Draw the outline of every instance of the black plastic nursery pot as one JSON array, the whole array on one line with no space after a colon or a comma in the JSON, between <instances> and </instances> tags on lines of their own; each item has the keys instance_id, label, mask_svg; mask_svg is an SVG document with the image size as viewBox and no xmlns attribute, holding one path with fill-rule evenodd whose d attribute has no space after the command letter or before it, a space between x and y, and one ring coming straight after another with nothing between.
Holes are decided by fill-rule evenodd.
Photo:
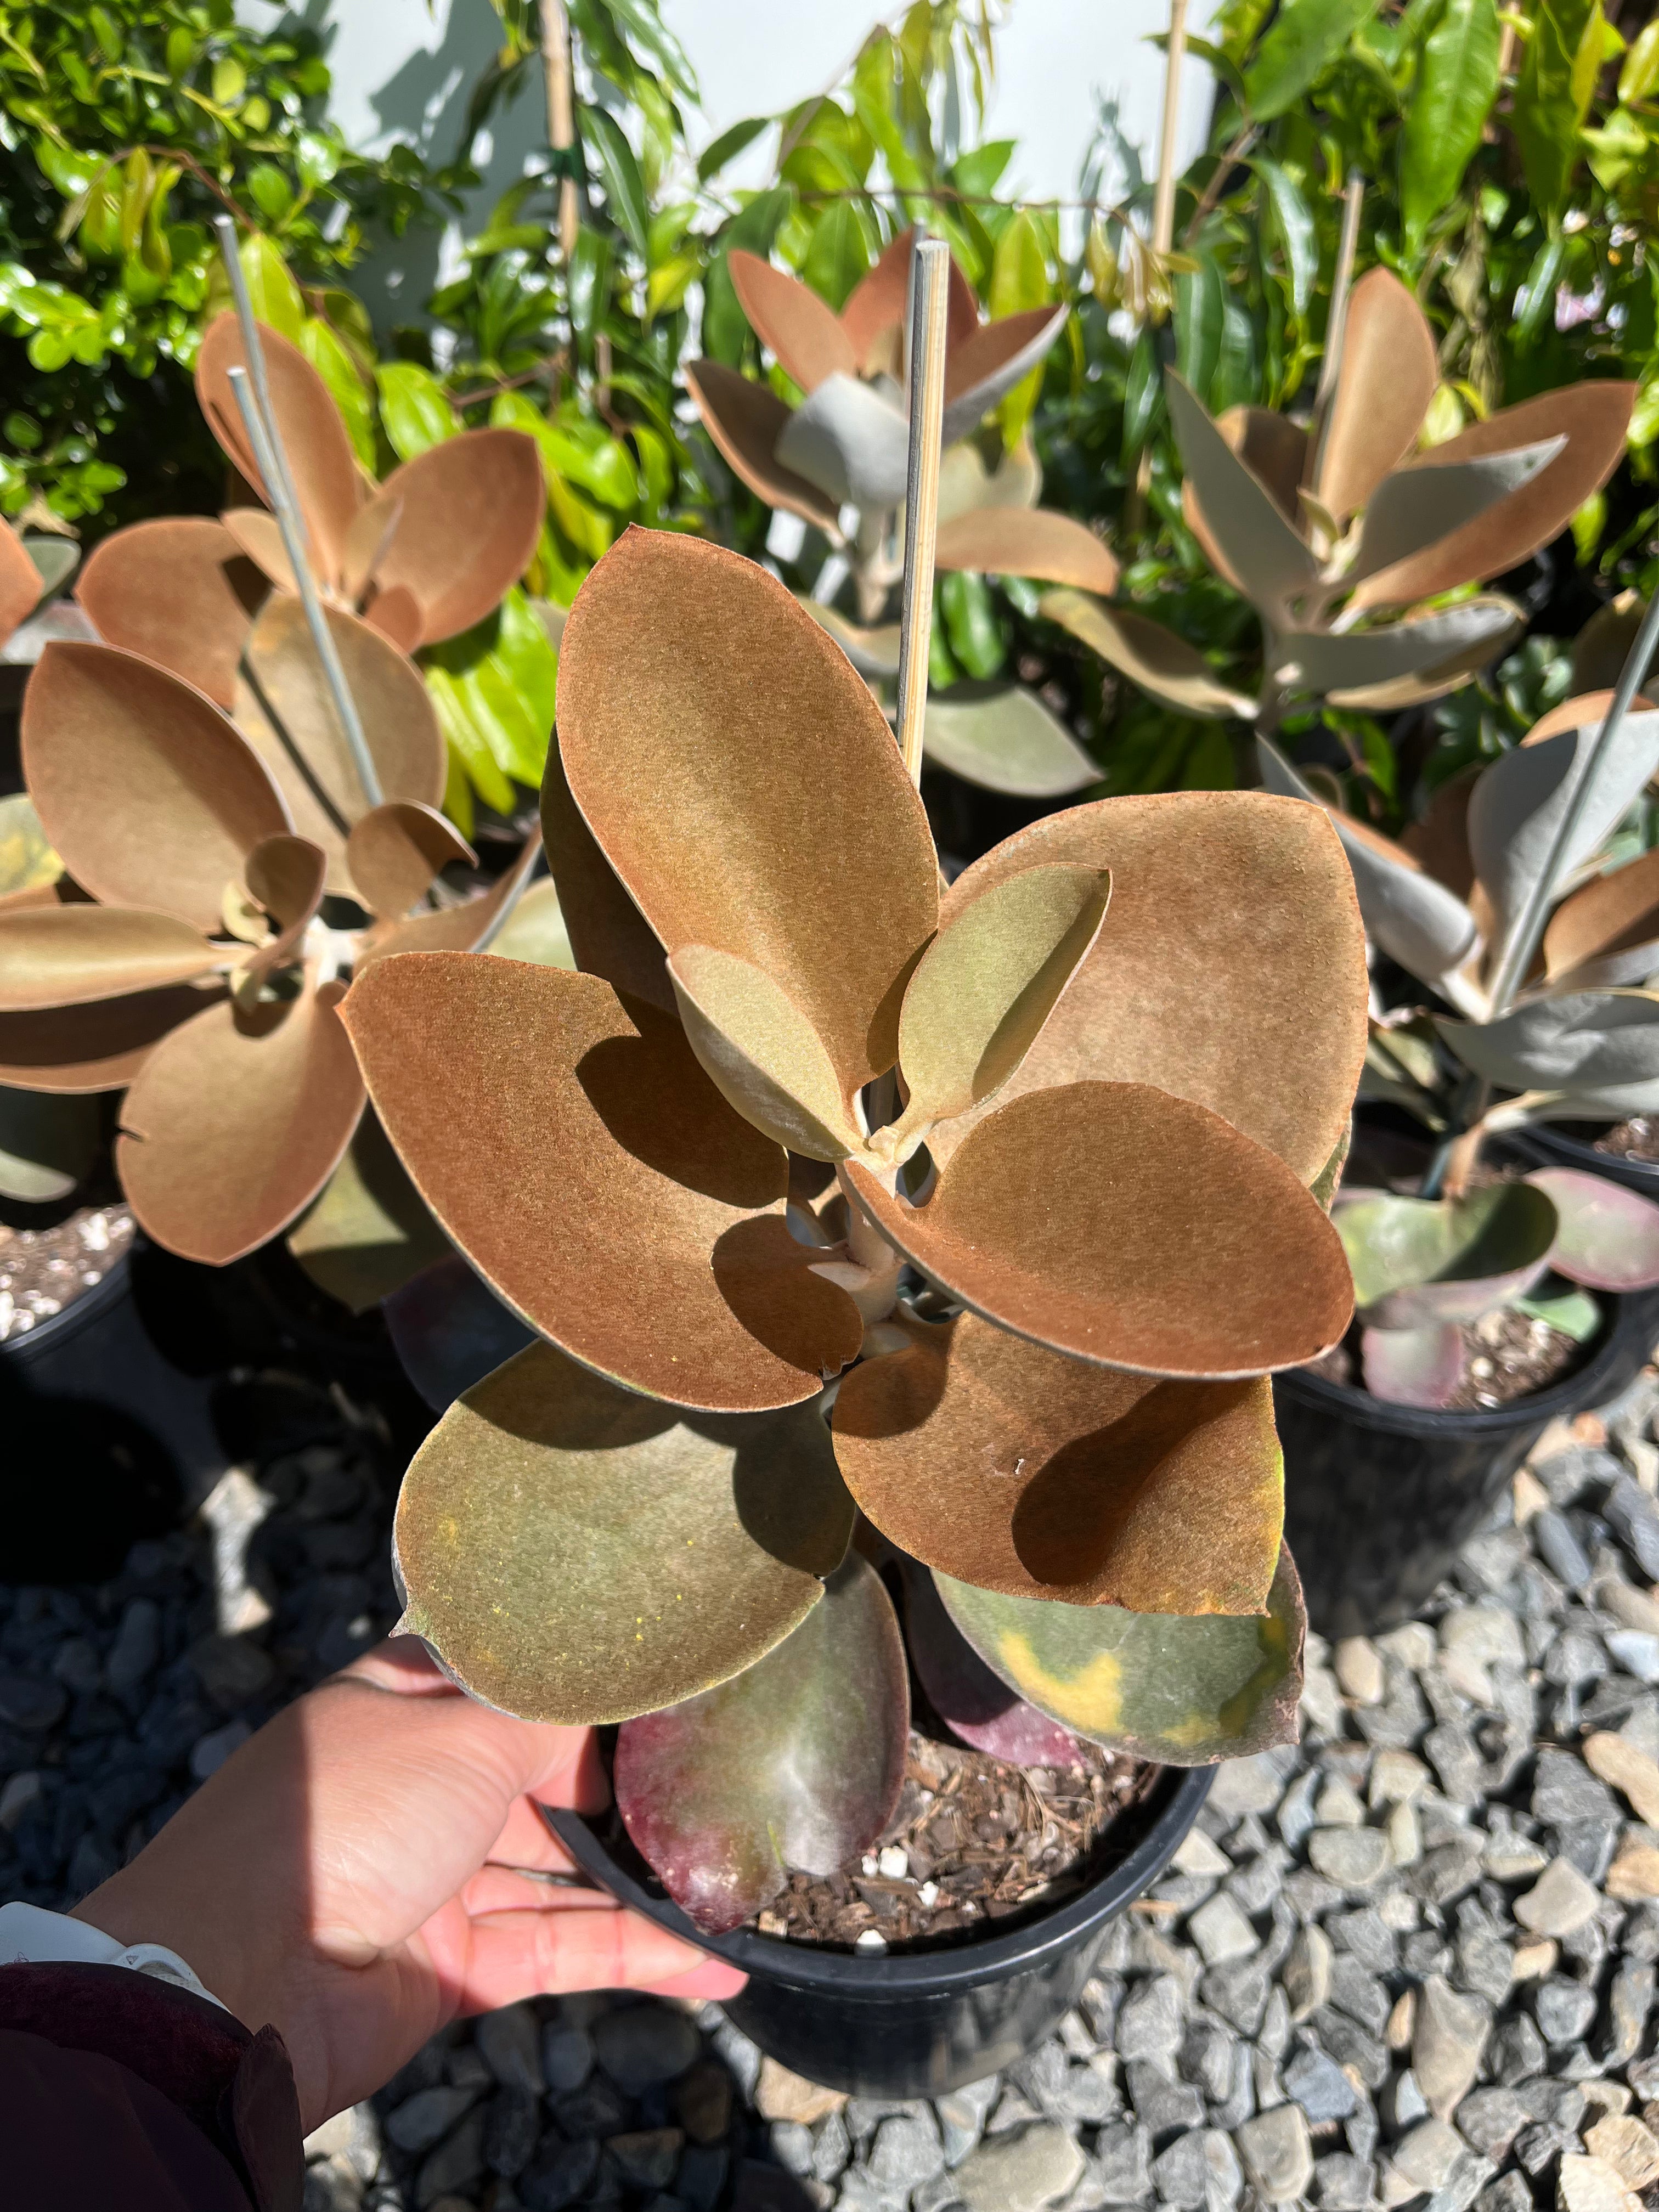
<instances>
[{"instance_id":1,"label":"black plastic nursery pot","mask_svg":"<svg viewBox=\"0 0 1659 2212\"><path fill-rule=\"evenodd\" d=\"M135 1273L147 1256L142 1241L67 1308L0 1345L0 1430L6 1437L0 1492L4 1499L4 1537L0 1541L0 1580L57 1582L101 1577L116 1571L133 1540L169 1530L203 1499L225 1469L205 1379L173 1364L148 1329L135 1293Z\"/></svg>"},{"instance_id":2,"label":"black plastic nursery pot","mask_svg":"<svg viewBox=\"0 0 1659 2212\"><path fill-rule=\"evenodd\" d=\"M1285 1459L1285 1536L1301 1577L1310 1624L1328 1638L1380 1632L1411 1618L1448 1572L1551 1419L1612 1401L1628 1385L1647 1358L1652 1341L1643 1301L1608 1296L1602 1334L1589 1360L1553 1387L1489 1410L1437 1411L1389 1403L1359 1389L1294 1369L1273 1377L1275 1413Z\"/></svg>"},{"instance_id":3,"label":"black plastic nursery pot","mask_svg":"<svg viewBox=\"0 0 1659 2212\"><path fill-rule=\"evenodd\" d=\"M1505 1133L1503 1141L1536 1165L1570 1167L1596 1173L1659 1202L1659 1163L1639 1160L1597 1149L1592 1139L1595 1132L1585 1124L1586 1134L1577 1133L1574 1126L1537 1123Z\"/></svg>"},{"instance_id":4,"label":"black plastic nursery pot","mask_svg":"<svg viewBox=\"0 0 1659 2212\"><path fill-rule=\"evenodd\" d=\"M1126 1855L1056 1907L933 1949L871 1955L794 1942L744 1929L714 1937L698 1932L630 1849L615 1850L579 1814L544 1808L544 1818L583 1870L624 1904L749 1974L749 1985L724 2008L735 2024L767 2053L805 2078L848 2093L899 2098L939 2094L1006 2068L1040 2043L1080 1995L1104 1944L1110 1922L1155 1881L1193 1825L1210 1788L1213 1768L1164 1769L1151 1795L1121 1817L1137 1826Z\"/></svg>"}]
</instances>

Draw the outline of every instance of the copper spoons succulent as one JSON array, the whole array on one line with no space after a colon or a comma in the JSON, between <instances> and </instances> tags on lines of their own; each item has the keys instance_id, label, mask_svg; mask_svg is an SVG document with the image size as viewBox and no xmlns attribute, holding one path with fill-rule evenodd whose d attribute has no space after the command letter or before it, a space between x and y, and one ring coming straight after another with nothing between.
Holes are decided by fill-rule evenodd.
<instances>
[{"instance_id":1,"label":"copper spoons succulent","mask_svg":"<svg viewBox=\"0 0 1659 2212\"><path fill-rule=\"evenodd\" d=\"M592 571L567 625L543 825L578 970L429 954L380 960L357 976L342 1009L375 1107L413 1182L465 1259L538 1337L448 1411L407 1474L394 1540L413 1630L475 1695L547 1720L623 1720L617 1778L625 1817L675 1894L708 1927L732 1925L776 1893L785 1866L840 1864L880 1829L891 1806L907 1705L902 1655L882 1583L846 1547L855 1516L936 1576L951 1620L1015 1698L1073 1729L1179 1763L1283 1740L1292 1727L1302 1629L1266 1375L1340 1339L1352 1310L1347 1263L1315 1190L1340 1148L1365 1042L1363 930L1339 840L1315 810L1261 793L1105 801L1050 817L981 860L943 896L927 826L884 717L845 657L775 579L729 553L676 535L631 531Z\"/></svg>"}]
</instances>

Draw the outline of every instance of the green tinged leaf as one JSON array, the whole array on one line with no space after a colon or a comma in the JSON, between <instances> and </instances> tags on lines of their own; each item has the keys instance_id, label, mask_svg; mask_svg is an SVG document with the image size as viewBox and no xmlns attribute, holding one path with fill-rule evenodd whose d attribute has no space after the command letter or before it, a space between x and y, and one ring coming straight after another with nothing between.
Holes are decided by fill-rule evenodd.
<instances>
[{"instance_id":1,"label":"green tinged leaf","mask_svg":"<svg viewBox=\"0 0 1659 2212\"><path fill-rule=\"evenodd\" d=\"M1621 69L1618 88L1620 101L1628 104L1649 100L1659 88L1659 17L1654 18L1643 29L1630 46Z\"/></svg>"},{"instance_id":2,"label":"green tinged leaf","mask_svg":"<svg viewBox=\"0 0 1659 2212\"><path fill-rule=\"evenodd\" d=\"M996 675L1003 665L1006 653L997 622L992 592L983 576L969 572L952 572L940 578L939 591L944 625L955 662L967 676L984 681Z\"/></svg>"},{"instance_id":3,"label":"green tinged leaf","mask_svg":"<svg viewBox=\"0 0 1659 2212\"><path fill-rule=\"evenodd\" d=\"M868 216L854 200L843 199L832 202L818 216L801 270L808 285L839 313L873 260Z\"/></svg>"},{"instance_id":4,"label":"green tinged leaf","mask_svg":"<svg viewBox=\"0 0 1659 2212\"><path fill-rule=\"evenodd\" d=\"M750 328L731 281L726 256L728 250L741 249L767 258L781 222L793 204L793 192L785 185L757 195L720 234L720 251L713 258L704 277L703 347L708 356L729 366L740 366L750 341Z\"/></svg>"},{"instance_id":5,"label":"green tinged leaf","mask_svg":"<svg viewBox=\"0 0 1659 2212\"><path fill-rule=\"evenodd\" d=\"M1419 252L1429 224L1455 200L1498 92L1501 31L1496 0L1446 0L1437 21L1424 44L1419 73L1400 138L1401 191L1407 252Z\"/></svg>"},{"instance_id":6,"label":"green tinged leaf","mask_svg":"<svg viewBox=\"0 0 1659 2212\"><path fill-rule=\"evenodd\" d=\"M1539 0L1515 97L1513 124L1528 185L1541 214L1557 218L1565 206L1579 151L1579 131L1586 118L1601 55L1605 25L1598 0L1586 10L1577 0Z\"/></svg>"},{"instance_id":7,"label":"green tinged leaf","mask_svg":"<svg viewBox=\"0 0 1659 2212\"><path fill-rule=\"evenodd\" d=\"M249 232L240 240L240 258L257 319L297 344L307 316L303 300L276 244L261 232Z\"/></svg>"},{"instance_id":8,"label":"green tinged leaf","mask_svg":"<svg viewBox=\"0 0 1659 2212\"><path fill-rule=\"evenodd\" d=\"M1218 269L1211 255L1201 252L1194 257L1195 266L1182 270L1176 277L1174 315L1177 373L1200 398L1208 402L1221 351L1224 318L1224 286Z\"/></svg>"},{"instance_id":9,"label":"green tinged leaf","mask_svg":"<svg viewBox=\"0 0 1659 2212\"><path fill-rule=\"evenodd\" d=\"M1054 295L1049 275L1050 242L1047 221L1036 209L1020 209L1005 226L995 245L988 303L992 318L998 319L1047 304ZM1042 369L1039 363L1001 402L999 415L1006 445L1011 447L1018 441L1030 419L1042 383Z\"/></svg>"},{"instance_id":10,"label":"green tinged leaf","mask_svg":"<svg viewBox=\"0 0 1659 2212\"><path fill-rule=\"evenodd\" d=\"M579 108L582 137L599 162L611 216L629 240L642 259L649 260L649 207L636 157L618 121L607 109L583 104Z\"/></svg>"},{"instance_id":11,"label":"green tinged leaf","mask_svg":"<svg viewBox=\"0 0 1659 2212\"><path fill-rule=\"evenodd\" d=\"M1289 110L1345 47L1358 28L1373 12L1373 0L1285 0L1244 75L1249 112L1258 123L1270 120Z\"/></svg>"},{"instance_id":12,"label":"green tinged leaf","mask_svg":"<svg viewBox=\"0 0 1659 2212\"><path fill-rule=\"evenodd\" d=\"M412 362L393 362L383 364L376 372L381 418L388 440L400 460L409 460L459 432L460 426L447 395L430 372Z\"/></svg>"},{"instance_id":13,"label":"green tinged leaf","mask_svg":"<svg viewBox=\"0 0 1659 2212\"><path fill-rule=\"evenodd\" d=\"M730 126L712 141L697 160L698 182L707 184L772 125L772 118L749 118Z\"/></svg>"},{"instance_id":14,"label":"green tinged leaf","mask_svg":"<svg viewBox=\"0 0 1659 2212\"><path fill-rule=\"evenodd\" d=\"M1319 244L1317 220L1297 182L1279 162L1266 155L1256 155L1251 164L1263 182L1273 228L1285 256L1293 308L1298 316L1305 315L1319 271Z\"/></svg>"},{"instance_id":15,"label":"green tinged leaf","mask_svg":"<svg viewBox=\"0 0 1659 2212\"><path fill-rule=\"evenodd\" d=\"M345 421L356 458L371 472L375 467L374 400L358 370L351 353L331 325L320 318L308 316L302 325L298 342L301 352L323 380Z\"/></svg>"}]
</instances>

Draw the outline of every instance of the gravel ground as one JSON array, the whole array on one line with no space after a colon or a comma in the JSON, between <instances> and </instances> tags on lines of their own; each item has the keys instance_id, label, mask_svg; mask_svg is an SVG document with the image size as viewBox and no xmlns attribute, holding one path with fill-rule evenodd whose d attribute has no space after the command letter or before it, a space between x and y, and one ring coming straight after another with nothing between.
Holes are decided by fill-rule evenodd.
<instances>
[{"instance_id":1,"label":"gravel ground","mask_svg":"<svg viewBox=\"0 0 1659 2212\"><path fill-rule=\"evenodd\" d=\"M1097 1976L1054 2039L1008 2074L927 2104L841 2099L763 2061L718 2010L596 1996L534 2003L462 2025L428 2045L381 2094L312 2139L306 2212L559 2212L568 2204L742 2212L1027 2212L1154 2203L1210 2212L1297 2201L1344 2212L1420 2203L1430 2212L1522 2212L1533 2203L1576 2212L1659 2212L1659 2054L1652 2051L1659 1923L1659 1450L1653 1439L1659 1383L1649 1370L1617 1407L1553 1431L1419 1622L1330 1650L1312 1639L1301 1747L1228 1765L1166 1880L1114 1926ZM270 1401L263 1455L227 1475L191 1531L135 1547L114 1582L72 1590L0 1588L0 1894L63 1907L102 1880L271 1711L381 1634L395 1611L384 1558L396 1457L384 1429L337 1394L290 1386Z\"/></svg>"}]
</instances>

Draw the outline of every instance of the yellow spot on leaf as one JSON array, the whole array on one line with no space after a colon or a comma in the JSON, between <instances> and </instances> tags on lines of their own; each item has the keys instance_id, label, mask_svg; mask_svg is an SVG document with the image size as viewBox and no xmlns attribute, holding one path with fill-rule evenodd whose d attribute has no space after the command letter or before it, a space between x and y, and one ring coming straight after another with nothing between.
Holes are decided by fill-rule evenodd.
<instances>
[{"instance_id":1,"label":"yellow spot on leaf","mask_svg":"<svg viewBox=\"0 0 1659 2212\"><path fill-rule=\"evenodd\" d=\"M1111 1653L1100 1652L1077 1674L1068 1678L1053 1674L1042 1663L1024 1634L1012 1631L1000 1638L1000 1655L1025 1696L1063 1719L1091 1731L1110 1733L1121 1729L1121 1662Z\"/></svg>"}]
</instances>

